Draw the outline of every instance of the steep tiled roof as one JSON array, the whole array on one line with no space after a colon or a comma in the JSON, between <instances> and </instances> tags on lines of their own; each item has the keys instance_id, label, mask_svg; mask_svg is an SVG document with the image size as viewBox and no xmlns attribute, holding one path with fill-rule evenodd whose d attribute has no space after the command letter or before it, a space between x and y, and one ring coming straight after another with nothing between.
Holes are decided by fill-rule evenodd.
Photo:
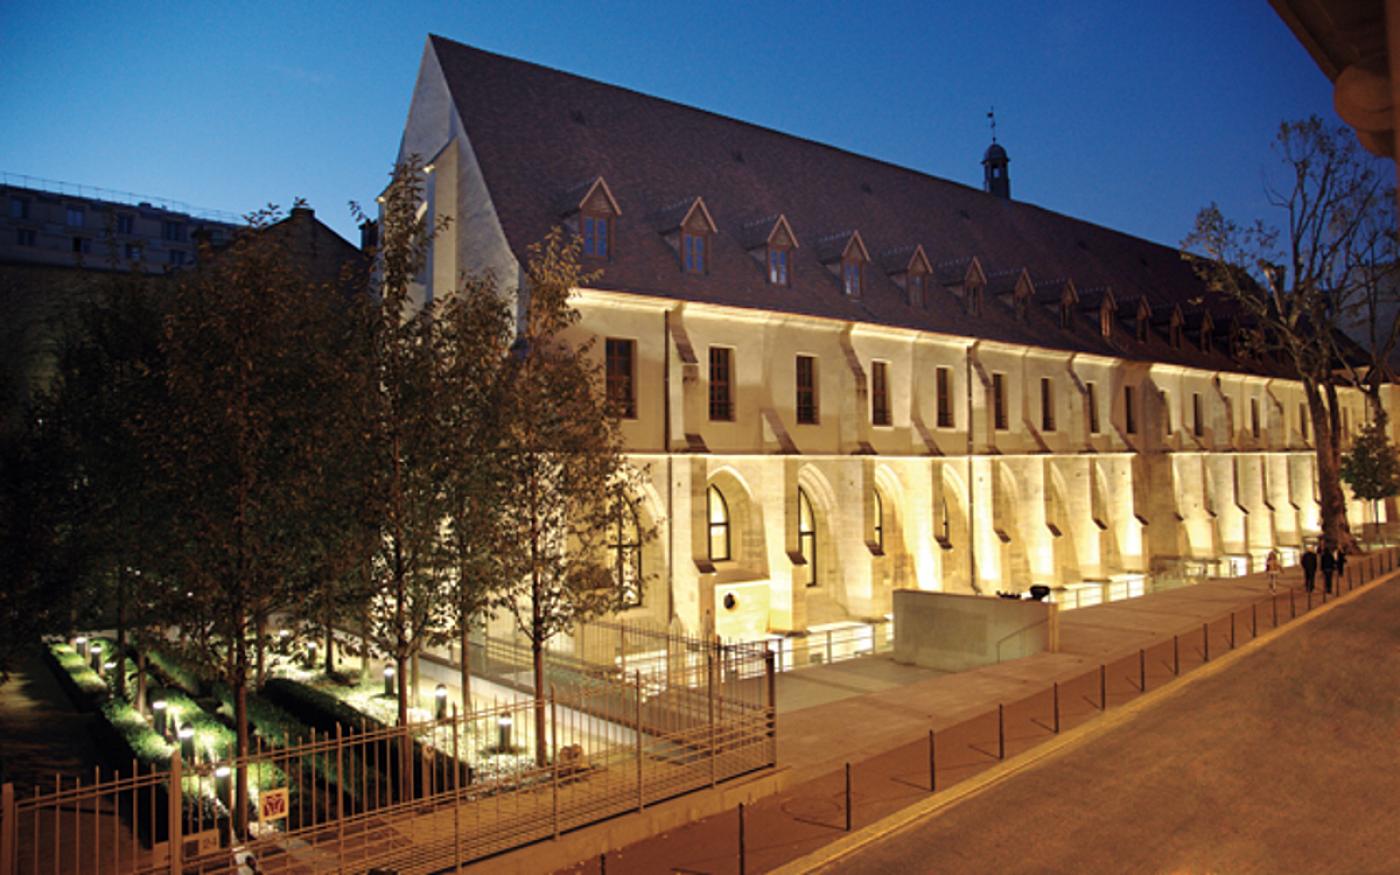
<instances>
[{"instance_id":1,"label":"steep tiled roof","mask_svg":"<svg viewBox=\"0 0 1400 875\"><path fill-rule=\"evenodd\" d=\"M935 287L927 308L913 308L879 261L871 268L861 297L843 296L840 281L824 264L830 238L857 230L870 253L891 253L922 245L943 284L975 256L989 274L1027 269L1032 277L1064 277L1080 288L1113 286L1122 302L1145 294L1156 309L1193 309L1206 292L1177 250L923 173L658 98L483 51L434 35L429 40L443 71L508 242L518 258L564 218L558 205L584 181L604 177L623 214L615 221L616 258L604 265L600 287L692 301L813 315L1146 360L1162 360L1216 369L1248 369L1221 356L1132 337L1104 339L1097 330L1062 331L1052 316L1021 321L1005 307L984 307L979 315L969 314L949 289ZM705 275L682 273L671 245L657 231L656 216L700 196L718 226ZM798 238L814 243L793 252L789 286L768 285L763 265L751 257L754 217L784 215Z\"/></svg>"}]
</instances>

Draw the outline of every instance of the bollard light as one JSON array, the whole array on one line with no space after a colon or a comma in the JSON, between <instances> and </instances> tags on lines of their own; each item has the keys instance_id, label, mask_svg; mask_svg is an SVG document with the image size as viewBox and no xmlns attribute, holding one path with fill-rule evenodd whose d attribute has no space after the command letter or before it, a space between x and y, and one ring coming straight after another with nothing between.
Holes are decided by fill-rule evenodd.
<instances>
[{"instance_id":1,"label":"bollard light","mask_svg":"<svg viewBox=\"0 0 1400 875\"><path fill-rule=\"evenodd\" d=\"M306 667L309 669L314 669L316 664L316 656L317 646L316 642L311 641L306 643L305 653Z\"/></svg>"},{"instance_id":2,"label":"bollard light","mask_svg":"<svg viewBox=\"0 0 1400 875\"><path fill-rule=\"evenodd\" d=\"M91 665L92 669L100 674L102 665L102 642L91 642L90 647Z\"/></svg>"},{"instance_id":3,"label":"bollard light","mask_svg":"<svg viewBox=\"0 0 1400 875\"><path fill-rule=\"evenodd\" d=\"M395 696L394 680L396 672L394 666L386 666L383 670L384 686L384 694L387 698Z\"/></svg>"},{"instance_id":4,"label":"bollard light","mask_svg":"<svg viewBox=\"0 0 1400 875\"><path fill-rule=\"evenodd\" d=\"M85 636L80 635L75 638L74 644L76 649L85 661L89 655L88 647L89 645L89 639Z\"/></svg>"},{"instance_id":5,"label":"bollard light","mask_svg":"<svg viewBox=\"0 0 1400 875\"><path fill-rule=\"evenodd\" d=\"M511 715L507 714L503 714L498 720L498 747L501 752L507 752L512 748L511 739L512 725L513 721Z\"/></svg>"},{"instance_id":6,"label":"bollard light","mask_svg":"<svg viewBox=\"0 0 1400 875\"><path fill-rule=\"evenodd\" d=\"M192 764L194 755L194 738L195 732L192 726L187 725L180 728L178 732L181 754L186 761Z\"/></svg>"},{"instance_id":7,"label":"bollard light","mask_svg":"<svg viewBox=\"0 0 1400 875\"><path fill-rule=\"evenodd\" d=\"M151 704L155 732L162 737L166 736L167 714L167 702L163 699L156 699Z\"/></svg>"},{"instance_id":8,"label":"bollard light","mask_svg":"<svg viewBox=\"0 0 1400 875\"><path fill-rule=\"evenodd\" d=\"M216 797L220 799L227 799L229 796L229 779L231 772L230 766L225 765L220 765L215 769L214 774L216 782L215 787Z\"/></svg>"},{"instance_id":9,"label":"bollard light","mask_svg":"<svg viewBox=\"0 0 1400 875\"><path fill-rule=\"evenodd\" d=\"M440 683L436 685L434 694L435 698L435 714L437 720L442 720L446 718L448 691L445 684Z\"/></svg>"},{"instance_id":10,"label":"bollard light","mask_svg":"<svg viewBox=\"0 0 1400 875\"><path fill-rule=\"evenodd\" d=\"M103 670L100 674L105 678L116 666L116 661L108 660L102 663Z\"/></svg>"}]
</instances>

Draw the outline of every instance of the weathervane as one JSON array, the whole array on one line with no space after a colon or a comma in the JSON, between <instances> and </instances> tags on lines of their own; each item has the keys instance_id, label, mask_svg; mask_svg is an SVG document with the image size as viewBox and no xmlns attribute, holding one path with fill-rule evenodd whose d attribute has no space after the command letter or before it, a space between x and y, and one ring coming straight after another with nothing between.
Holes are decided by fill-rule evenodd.
<instances>
[{"instance_id":1,"label":"weathervane","mask_svg":"<svg viewBox=\"0 0 1400 875\"><path fill-rule=\"evenodd\" d=\"M994 106L988 109L987 118L989 119L992 137L992 141L995 145L997 141L996 136L996 123L994 110Z\"/></svg>"}]
</instances>

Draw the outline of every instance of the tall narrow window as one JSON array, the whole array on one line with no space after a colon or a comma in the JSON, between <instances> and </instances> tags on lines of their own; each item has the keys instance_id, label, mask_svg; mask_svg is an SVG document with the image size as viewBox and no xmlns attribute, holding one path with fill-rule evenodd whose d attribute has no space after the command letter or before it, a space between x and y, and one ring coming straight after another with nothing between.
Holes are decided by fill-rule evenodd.
<instances>
[{"instance_id":1,"label":"tall narrow window","mask_svg":"<svg viewBox=\"0 0 1400 875\"><path fill-rule=\"evenodd\" d=\"M941 428L953 428L953 419L951 389L951 369L947 367L938 367L936 371L936 425Z\"/></svg>"},{"instance_id":2,"label":"tall narrow window","mask_svg":"<svg viewBox=\"0 0 1400 875\"><path fill-rule=\"evenodd\" d=\"M707 511L709 540L708 557L712 562L729 560L731 558L730 523L729 511L725 500L718 487L711 485L707 492Z\"/></svg>"},{"instance_id":3,"label":"tall narrow window","mask_svg":"<svg viewBox=\"0 0 1400 875\"><path fill-rule=\"evenodd\" d=\"M686 272L698 274L704 274L706 270L706 236L702 234L692 233L688 231L683 233L684 264Z\"/></svg>"},{"instance_id":4,"label":"tall narrow window","mask_svg":"<svg viewBox=\"0 0 1400 875\"><path fill-rule=\"evenodd\" d=\"M1261 427L1259 402L1257 398L1251 398L1250 403L1251 427L1251 431L1253 438L1257 439L1260 437Z\"/></svg>"},{"instance_id":5,"label":"tall narrow window","mask_svg":"<svg viewBox=\"0 0 1400 875\"><path fill-rule=\"evenodd\" d=\"M789 261L790 251L787 247L770 246L768 253L768 274L770 285L789 285Z\"/></svg>"},{"instance_id":6,"label":"tall narrow window","mask_svg":"<svg viewBox=\"0 0 1400 875\"><path fill-rule=\"evenodd\" d=\"M606 357L606 383L607 399L616 415L623 418L636 418L635 375L635 341L629 339L607 338L605 343Z\"/></svg>"},{"instance_id":7,"label":"tall narrow window","mask_svg":"<svg viewBox=\"0 0 1400 875\"><path fill-rule=\"evenodd\" d=\"M1054 399L1053 386L1051 378L1041 378L1040 384L1041 394L1042 431L1053 432L1055 428Z\"/></svg>"},{"instance_id":8,"label":"tall narrow window","mask_svg":"<svg viewBox=\"0 0 1400 875\"><path fill-rule=\"evenodd\" d=\"M733 349L725 347L710 347L709 354L710 381L709 386L709 414L711 420L724 421L732 421L734 417L732 374Z\"/></svg>"},{"instance_id":9,"label":"tall narrow window","mask_svg":"<svg viewBox=\"0 0 1400 875\"><path fill-rule=\"evenodd\" d=\"M1005 378L1003 373L992 373L992 383L994 426L995 430L1007 430L1008 426L1007 407L1007 402L1005 390Z\"/></svg>"},{"instance_id":10,"label":"tall narrow window","mask_svg":"<svg viewBox=\"0 0 1400 875\"><path fill-rule=\"evenodd\" d=\"M613 525L609 533L609 546L613 553L614 567L614 579L620 596L621 608L639 607L642 603L642 550L639 523L635 507L628 502L619 502Z\"/></svg>"},{"instance_id":11,"label":"tall narrow window","mask_svg":"<svg viewBox=\"0 0 1400 875\"><path fill-rule=\"evenodd\" d=\"M1090 433L1096 435L1100 433L1100 426L1096 386L1095 382L1088 382L1086 385L1086 409Z\"/></svg>"},{"instance_id":12,"label":"tall narrow window","mask_svg":"<svg viewBox=\"0 0 1400 875\"><path fill-rule=\"evenodd\" d=\"M873 490L873 543L879 551L883 552L885 545L885 534L883 500L878 490Z\"/></svg>"},{"instance_id":13,"label":"tall narrow window","mask_svg":"<svg viewBox=\"0 0 1400 875\"><path fill-rule=\"evenodd\" d=\"M800 486L797 491L798 505L798 540L799 552L806 564L808 576L807 587L814 587L818 585L817 548L817 539L815 519L808 496Z\"/></svg>"},{"instance_id":14,"label":"tall narrow window","mask_svg":"<svg viewBox=\"0 0 1400 875\"><path fill-rule=\"evenodd\" d=\"M859 297L862 289L862 266L859 261L851 260L845 260L842 265L843 291L849 297Z\"/></svg>"},{"instance_id":15,"label":"tall narrow window","mask_svg":"<svg viewBox=\"0 0 1400 875\"><path fill-rule=\"evenodd\" d=\"M887 362L875 361L872 365L871 396L871 420L873 425L880 426L887 426L891 424L889 400L888 373Z\"/></svg>"},{"instance_id":16,"label":"tall narrow window","mask_svg":"<svg viewBox=\"0 0 1400 875\"><path fill-rule=\"evenodd\" d=\"M1124 386L1124 406L1125 430L1128 435L1136 434L1135 388L1131 386Z\"/></svg>"},{"instance_id":17,"label":"tall narrow window","mask_svg":"<svg viewBox=\"0 0 1400 875\"><path fill-rule=\"evenodd\" d=\"M818 403L816 383L816 358L808 355L797 355L796 360L796 416L798 424L816 424L818 420Z\"/></svg>"},{"instance_id":18,"label":"tall narrow window","mask_svg":"<svg viewBox=\"0 0 1400 875\"><path fill-rule=\"evenodd\" d=\"M610 217L594 213L583 213L581 222L583 234L583 255L598 258L605 258L609 257L610 233Z\"/></svg>"},{"instance_id":19,"label":"tall narrow window","mask_svg":"<svg viewBox=\"0 0 1400 875\"><path fill-rule=\"evenodd\" d=\"M1193 421L1192 426L1192 431L1194 436L1199 437L1203 435L1204 431L1201 397L1199 393L1193 393L1192 400Z\"/></svg>"},{"instance_id":20,"label":"tall narrow window","mask_svg":"<svg viewBox=\"0 0 1400 875\"><path fill-rule=\"evenodd\" d=\"M911 306L922 309L926 306L926 275L921 271L913 271L908 276L908 284L909 302Z\"/></svg>"},{"instance_id":21,"label":"tall narrow window","mask_svg":"<svg viewBox=\"0 0 1400 875\"><path fill-rule=\"evenodd\" d=\"M1299 404L1299 430L1302 440L1306 441L1309 440L1309 409L1306 403Z\"/></svg>"}]
</instances>

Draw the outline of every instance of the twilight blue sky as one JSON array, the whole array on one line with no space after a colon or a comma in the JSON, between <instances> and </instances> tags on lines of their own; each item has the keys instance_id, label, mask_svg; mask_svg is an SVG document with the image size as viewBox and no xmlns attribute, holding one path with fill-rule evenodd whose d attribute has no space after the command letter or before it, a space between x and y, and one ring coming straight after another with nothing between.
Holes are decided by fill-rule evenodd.
<instances>
[{"instance_id":1,"label":"twilight blue sky","mask_svg":"<svg viewBox=\"0 0 1400 875\"><path fill-rule=\"evenodd\" d=\"M1237 218L1264 216L1262 184L1277 123L1316 112L1334 121L1329 84L1264 0L1018 2L600 3L228 3L83 3L0 0L0 170L175 199L200 207L240 212L303 195L334 228L357 242L346 201L372 202L394 158L425 39L428 32L828 143L971 185L981 185L980 155L989 141L985 113L994 104L1016 198L1173 245L1181 241L1199 207L1214 199Z\"/></svg>"}]
</instances>

